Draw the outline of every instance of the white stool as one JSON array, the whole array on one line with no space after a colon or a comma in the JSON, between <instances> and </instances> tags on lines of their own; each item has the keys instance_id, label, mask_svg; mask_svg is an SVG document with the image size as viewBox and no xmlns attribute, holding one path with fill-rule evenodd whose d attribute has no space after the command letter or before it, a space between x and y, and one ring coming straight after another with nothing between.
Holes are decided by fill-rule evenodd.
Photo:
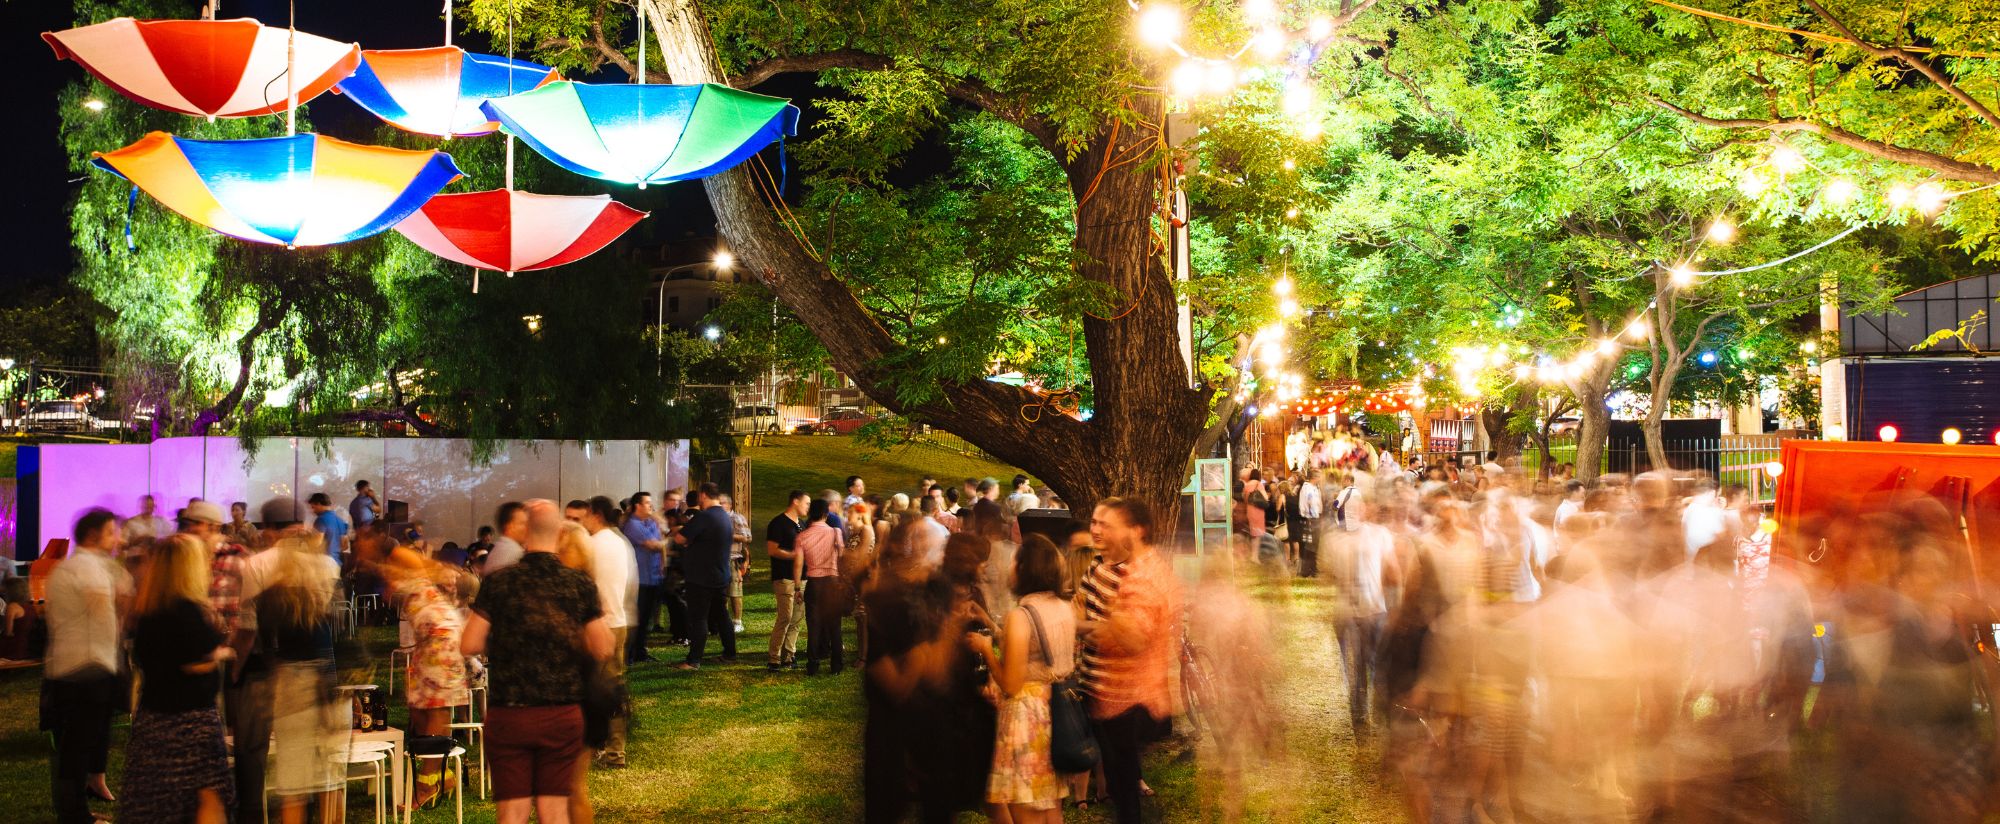
<instances>
[{"instance_id":1,"label":"white stool","mask_svg":"<svg viewBox=\"0 0 2000 824\"><path fill-rule=\"evenodd\" d=\"M484 755L484 723L475 721L449 723L448 728L454 738L460 731L467 734L466 746L474 750L481 773L478 784L482 800L486 799L490 785L490 777ZM453 708L454 714L457 708Z\"/></svg>"},{"instance_id":2,"label":"white stool","mask_svg":"<svg viewBox=\"0 0 2000 824\"><path fill-rule=\"evenodd\" d=\"M375 806L375 823L380 824L384 823L388 773L387 768L388 751L371 747L365 749L358 743L348 754L347 761L349 768L347 782L368 781ZM365 744L380 743L386 745L388 742L361 742Z\"/></svg>"},{"instance_id":3,"label":"white stool","mask_svg":"<svg viewBox=\"0 0 2000 824\"><path fill-rule=\"evenodd\" d=\"M421 761L428 759L440 759L440 766L452 773L454 780L453 792L456 809L456 822L463 824L463 780L465 747L454 745L449 753L441 755L422 755L405 752L409 762L405 768L405 792L404 823L409 824L414 813L418 771Z\"/></svg>"},{"instance_id":4,"label":"white stool","mask_svg":"<svg viewBox=\"0 0 2000 824\"><path fill-rule=\"evenodd\" d=\"M396 661L399 655L404 659L406 668L410 663L414 654L414 646L393 648L389 657L388 677L388 691L385 696L393 695L396 676L398 669ZM384 706L388 706L388 700L384 700ZM406 684L408 679L406 675Z\"/></svg>"}]
</instances>

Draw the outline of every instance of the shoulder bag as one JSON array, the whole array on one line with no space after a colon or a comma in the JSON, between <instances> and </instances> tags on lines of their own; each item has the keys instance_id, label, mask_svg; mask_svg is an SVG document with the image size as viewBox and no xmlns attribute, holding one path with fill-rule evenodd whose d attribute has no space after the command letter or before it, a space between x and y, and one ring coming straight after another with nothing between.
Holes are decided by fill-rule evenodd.
<instances>
[{"instance_id":1,"label":"shoulder bag","mask_svg":"<svg viewBox=\"0 0 2000 824\"><path fill-rule=\"evenodd\" d=\"M1080 677L1072 670L1070 675L1050 684L1051 754L1052 766L1059 773L1080 773L1090 770L1099 762L1100 754L1083 701L1083 691ZM1045 632L1037 612L1029 605L1023 603L1022 608L1032 622L1044 660L1053 665Z\"/></svg>"}]
</instances>

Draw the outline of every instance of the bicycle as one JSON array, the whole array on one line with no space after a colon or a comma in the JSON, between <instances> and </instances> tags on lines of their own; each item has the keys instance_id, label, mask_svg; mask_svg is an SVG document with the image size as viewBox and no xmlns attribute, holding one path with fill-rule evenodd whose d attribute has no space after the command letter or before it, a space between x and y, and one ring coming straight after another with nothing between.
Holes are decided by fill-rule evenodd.
<instances>
[{"instance_id":1,"label":"bicycle","mask_svg":"<svg viewBox=\"0 0 2000 824\"><path fill-rule=\"evenodd\" d=\"M1186 718L1193 738L1198 740L1205 731L1220 737L1210 716L1219 701L1215 685L1208 673L1212 669L1207 654L1193 644L1189 634L1183 625L1179 655L1182 698Z\"/></svg>"}]
</instances>

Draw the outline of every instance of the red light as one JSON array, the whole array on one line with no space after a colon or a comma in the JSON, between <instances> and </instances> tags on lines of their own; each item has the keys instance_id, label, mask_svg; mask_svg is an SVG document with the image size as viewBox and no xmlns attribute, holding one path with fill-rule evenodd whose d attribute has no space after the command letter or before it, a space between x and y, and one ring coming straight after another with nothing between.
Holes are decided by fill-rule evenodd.
<instances>
[{"instance_id":1,"label":"red light","mask_svg":"<svg viewBox=\"0 0 2000 824\"><path fill-rule=\"evenodd\" d=\"M1898 439L1900 432L1893 424L1884 424L1878 431L1878 439L1883 442L1888 443L1893 443Z\"/></svg>"}]
</instances>

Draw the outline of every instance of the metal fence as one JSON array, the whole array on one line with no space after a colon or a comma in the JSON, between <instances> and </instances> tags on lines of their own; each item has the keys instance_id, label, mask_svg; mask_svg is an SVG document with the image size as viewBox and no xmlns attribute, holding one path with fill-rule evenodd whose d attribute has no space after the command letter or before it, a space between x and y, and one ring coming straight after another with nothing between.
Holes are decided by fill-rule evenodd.
<instances>
[{"instance_id":1,"label":"metal fence","mask_svg":"<svg viewBox=\"0 0 2000 824\"><path fill-rule=\"evenodd\" d=\"M1668 441L1663 444L1668 469L1706 473L1723 485L1742 484L1759 500L1771 500L1775 493L1775 486L1765 467L1779 458L1781 437L1776 435L1730 435L1713 438ZM1643 441L1615 441L1607 444L1600 458L1598 472L1635 474L1656 469ZM1574 437L1551 438L1549 449L1551 466L1544 468L1542 454L1532 439L1522 438L1520 453L1520 469L1534 477L1544 477L1554 465L1574 464L1578 446ZM1424 452L1425 462L1477 463L1486 460L1487 453L1461 450Z\"/></svg>"}]
</instances>

